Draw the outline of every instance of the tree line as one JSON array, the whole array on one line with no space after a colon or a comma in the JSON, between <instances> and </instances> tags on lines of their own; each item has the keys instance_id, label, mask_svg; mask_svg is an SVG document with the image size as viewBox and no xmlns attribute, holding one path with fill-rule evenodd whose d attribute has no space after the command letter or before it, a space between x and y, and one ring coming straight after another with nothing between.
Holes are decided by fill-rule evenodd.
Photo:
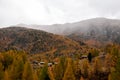
<instances>
[{"instance_id":1,"label":"tree line","mask_svg":"<svg viewBox=\"0 0 120 80\"><path fill-rule=\"evenodd\" d=\"M33 67L30 62L26 53L21 51L9 51L0 53L0 80L94 80L92 79L97 80L120 80L120 49L119 51L120 47L118 46L109 46L105 48L106 53L107 53L104 61L103 61L98 57L94 57L94 59L89 61L89 59L85 59L81 60L77 59L75 60L71 58L67 57L59 57L59 59L58 64L50 66L50 67L46 64L42 67L38 69L33 69ZM90 56L89 57L93 54L92 53L88 55ZM96 54L98 54L97 52Z\"/></svg>"}]
</instances>

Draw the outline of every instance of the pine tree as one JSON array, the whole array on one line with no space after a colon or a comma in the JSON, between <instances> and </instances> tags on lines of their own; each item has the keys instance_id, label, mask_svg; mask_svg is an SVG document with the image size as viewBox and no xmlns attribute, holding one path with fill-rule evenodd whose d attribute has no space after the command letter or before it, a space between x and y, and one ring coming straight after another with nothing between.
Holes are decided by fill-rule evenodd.
<instances>
[{"instance_id":1,"label":"pine tree","mask_svg":"<svg viewBox=\"0 0 120 80\"><path fill-rule=\"evenodd\" d=\"M63 80L75 80L75 77L73 71L72 64L72 60L70 59L68 59L68 62L66 70L64 75Z\"/></svg>"},{"instance_id":2,"label":"pine tree","mask_svg":"<svg viewBox=\"0 0 120 80\"><path fill-rule=\"evenodd\" d=\"M9 75L11 76L9 77L13 80L17 80L20 79L21 80L22 79L22 75L24 67L24 64L22 59L21 56L18 56L16 60L15 57L13 63L11 66L9 70L10 73L13 73Z\"/></svg>"},{"instance_id":3,"label":"pine tree","mask_svg":"<svg viewBox=\"0 0 120 80\"><path fill-rule=\"evenodd\" d=\"M34 79L32 80L38 80L38 76L36 70L33 75L33 77Z\"/></svg>"},{"instance_id":4,"label":"pine tree","mask_svg":"<svg viewBox=\"0 0 120 80\"><path fill-rule=\"evenodd\" d=\"M79 63L79 59L75 61L74 60L73 67L73 71L76 78L76 80L79 80L81 76L81 67L80 69L81 65Z\"/></svg>"},{"instance_id":5,"label":"pine tree","mask_svg":"<svg viewBox=\"0 0 120 80\"><path fill-rule=\"evenodd\" d=\"M13 60L13 56L7 53L2 54L3 56L3 60L1 61L4 67L4 70L8 68L8 66L12 64Z\"/></svg>"},{"instance_id":6,"label":"pine tree","mask_svg":"<svg viewBox=\"0 0 120 80\"><path fill-rule=\"evenodd\" d=\"M30 63L26 62L24 66L24 72L23 70L22 80L33 80L33 71L31 67Z\"/></svg>"},{"instance_id":7,"label":"pine tree","mask_svg":"<svg viewBox=\"0 0 120 80\"><path fill-rule=\"evenodd\" d=\"M7 69L4 73L4 80L11 80L9 76Z\"/></svg>"},{"instance_id":8,"label":"pine tree","mask_svg":"<svg viewBox=\"0 0 120 80\"><path fill-rule=\"evenodd\" d=\"M53 73L53 71L51 67L49 67L48 70L48 72L50 80L55 80Z\"/></svg>"},{"instance_id":9,"label":"pine tree","mask_svg":"<svg viewBox=\"0 0 120 80\"><path fill-rule=\"evenodd\" d=\"M66 71L67 59L66 61L65 57L61 57L60 60L60 61L56 66L55 64L54 73L55 80L62 80L63 76L64 78L65 69Z\"/></svg>"},{"instance_id":10,"label":"pine tree","mask_svg":"<svg viewBox=\"0 0 120 80\"><path fill-rule=\"evenodd\" d=\"M2 80L4 75L3 66L1 62L0 63L0 80Z\"/></svg>"},{"instance_id":11,"label":"pine tree","mask_svg":"<svg viewBox=\"0 0 120 80\"><path fill-rule=\"evenodd\" d=\"M119 58L116 64L114 72L113 70L110 75L111 75L110 78L112 80L117 80L115 79L120 80L120 58Z\"/></svg>"},{"instance_id":12,"label":"pine tree","mask_svg":"<svg viewBox=\"0 0 120 80\"><path fill-rule=\"evenodd\" d=\"M90 53L89 52L88 57L89 62L93 61L92 60L92 54Z\"/></svg>"},{"instance_id":13,"label":"pine tree","mask_svg":"<svg viewBox=\"0 0 120 80\"><path fill-rule=\"evenodd\" d=\"M111 51L112 59L113 67L112 65L113 69L112 67L113 70L111 70L111 73L109 77L110 80L117 80L115 79L120 80L120 51L119 46L113 46Z\"/></svg>"},{"instance_id":14,"label":"pine tree","mask_svg":"<svg viewBox=\"0 0 120 80\"><path fill-rule=\"evenodd\" d=\"M88 76L88 74L89 70L88 72L89 66L88 61L87 60L83 60L82 63L82 67L81 72L84 78L87 78Z\"/></svg>"},{"instance_id":15,"label":"pine tree","mask_svg":"<svg viewBox=\"0 0 120 80\"><path fill-rule=\"evenodd\" d=\"M96 79L94 80L98 80L102 77L100 77L102 69L101 63L99 59L97 58L96 58L93 66L94 70L94 75Z\"/></svg>"},{"instance_id":16,"label":"pine tree","mask_svg":"<svg viewBox=\"0 0 120 80\"><path fill-rule=\"evenodd\" d=\"M109 80L113 80L111 78L111 74L109 74L108 79Z\"/></svg>"},{"instance_id":17,"label":"pine tree","mask_svg":"<svg viewBox=\"0 0 120 80\"><path fill-rule=\"evenodd\" d=\"M80 80L84 80L85 79L81 76Z\"/></svg>"},{"instance_id":18,"label":"pine tree","mask_svg":"<svg viewBox=\"0 0 120 80\"><path fill-rule=\"evenodd\" d=\"M39 80L50 80L48 73L48 68L46 64L41 70L39 76Z\"/></svg>"}]
</instances>

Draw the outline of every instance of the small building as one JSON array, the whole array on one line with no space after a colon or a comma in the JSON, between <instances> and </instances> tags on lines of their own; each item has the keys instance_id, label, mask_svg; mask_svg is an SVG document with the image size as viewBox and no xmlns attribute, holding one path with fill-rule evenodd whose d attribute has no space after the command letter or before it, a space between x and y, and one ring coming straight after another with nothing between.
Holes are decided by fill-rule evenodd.
<instances>
[{"instance_id":1,"label":"small building","mask_svg":"<svg viewBox=\"0 0 120 80\"><path fill-rule=\"evenodd\" d=\"M82 59L87 59L88 58L87 55L83 55L79 58Z\"/></svg>"},{"instance_id":2,"label":"small building","mask_svg":"<svg viewBox=\"0 0 120 80\"><path fill-rule=\"evenodd\" d=\"M40 62L41 65L45 64L45 62Z\"/></svg>"},{"instance_id":3,"label":"small building","mask_svg":"<svg viewBox=\"0 0 120 80\"><path fill-rule=\"evenodd\" d=\"M53 64L54 63L48 63L48 67L51 67Z\"/></svg>"},{"instance_id":4,"label":"small building","mask_svg":"<svg viewBox=\"0 0 120 80\"><path fill-rule=\"evenodd\" d=\"M45 62L39 62L39 66L42 67L44 66Z\"/></svg>"}]
</instances>

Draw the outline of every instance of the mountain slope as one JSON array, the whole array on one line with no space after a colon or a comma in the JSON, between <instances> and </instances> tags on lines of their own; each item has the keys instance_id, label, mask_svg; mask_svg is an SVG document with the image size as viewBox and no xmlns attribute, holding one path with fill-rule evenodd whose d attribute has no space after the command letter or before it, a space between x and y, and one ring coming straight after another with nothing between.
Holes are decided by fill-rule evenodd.
<instances>
[{"instance_id":1,"label":"mountain slope","mask_svg":"<svg viewBox=\"0 0 120 80\"><path fill-rule=\"evenodd\" d=\"M67 36L72 39L83 40L87 42L92 43L93 40L94 44L97 40L99 44L100 43L110 43L108 42L116 43L120 44L120 20L115 20L103 18L94 18L96 19L92 19L86 20L75 24L79 26L75 27L73 28L75 29L71 29L71 30Z\"/></svg>"},{"instance_id":2,"label":"mountain slope","mask_svg":"<svg viewBox=\"0 0 120 80\"><path fill-rule=\"evenodd\" d=\"M83 41L87 43L90 43L97 42L94 44L99 43L107 43L111 42L114 43L119 43L120 45L120 20L115 19L99 18L94 18L92 19L85 20L78 22L74 23L60 24L53 25L49 26L44 26L45 27L44 30L50 32L57 34L68 36L70 38L77 41ZM41 30L40 26L37 26L38 30L40 28ZM43 28L43 26L41 27Z\"/></svg>"},{"instance_id":3,"label":"mountain slope","mask_svg":"<svg viewBox=\"0 0 120 80\"><path fill-rule=\"evenodd\" d=\"M49 51L53 50L60 53L61 50L68 50L70 51L79 49L80 47L78 43L62 36L56 35L49 33L39 30L30 29L21 27L9 27L7 28L1 28L0 31L0 51L4 51L14 49L19 50L23 50L29 53L40 53Z\"/></svg>"},{"instance_id":4,"label":"mountain slope","mask_svg":"<svg viewBox=\"0 0 120 80\"><path fill-rule=\"evenodd\" d=\"M68 37L74 40L79 42L80 44L81 42L81 41L87 44L96 45L103 44L101 45L108 43L115 43L120 44L120 20L115 19L99 18L94 18L92 19L85 20L78 22L72 23L62 24L46 25L25 25L26 27L30 27L43 30L49 32L56 34L63 35Z\"/></svg>"}]
</instances>

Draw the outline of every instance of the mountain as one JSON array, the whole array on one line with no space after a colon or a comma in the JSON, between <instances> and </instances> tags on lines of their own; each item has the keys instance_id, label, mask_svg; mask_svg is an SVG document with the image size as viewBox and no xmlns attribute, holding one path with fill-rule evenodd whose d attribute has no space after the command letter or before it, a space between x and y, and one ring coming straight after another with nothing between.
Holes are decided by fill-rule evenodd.
<instances>
[{"instance_id":1,"label":"mountain","mask_svg":"<svg viewBox=\"0 0 120 80\"><path fill-rule=\"evenodd\" d=\"M71 40L68 38L61 36L50 33L45 32L40 30L31 29L22 27L10 27L6 28L1 28L0 31L0 52L5 51L13 49L23 51L25 51L29 53L41 53L50 51L62 53L64 50L64 52L69 50L69 52L79 50L80 46L78 43L72 40Z\"/></svg>"},{"instance_id":2,"label":"mountain","mask_svg":"<svg viewBox=\"0 0 120 80\"><path fill-rule=\"evenodd\" d=\"M92 44L94 45L98 44L97 45L101 44L103 47L103 44L110 43L115 43L120 44L120 20L116 20L103 18L94 18L96 19L91 19L76 23L73 24L74 28L71 28L68 33L64 35L66 35L70 38L76 40L81 40L88 44ZM68 29L64 30L66 32L67 30Z\"/></svg>"},{"instance_id":3,"label":"mountain","mask_svg":"<svg viewBox=\"0 0 120 80\"><path fill-rule=\"evenodd\" d=\"M50 32L56 34L63 35L68 37L79 42L79 41L83 41L88 44L92 44L94 45L98 44L111 43L119 43L120 45L120 20L115 19L99 18L95 18L91 19L85 20L79 22L71 23L62 24L46 25L36 25L38 27L34 27L36 26L34 25L31 25L31 27L44 30L45 31ZM28 25L27 27L29 27Z\"/></svg>"}]
</instances>

